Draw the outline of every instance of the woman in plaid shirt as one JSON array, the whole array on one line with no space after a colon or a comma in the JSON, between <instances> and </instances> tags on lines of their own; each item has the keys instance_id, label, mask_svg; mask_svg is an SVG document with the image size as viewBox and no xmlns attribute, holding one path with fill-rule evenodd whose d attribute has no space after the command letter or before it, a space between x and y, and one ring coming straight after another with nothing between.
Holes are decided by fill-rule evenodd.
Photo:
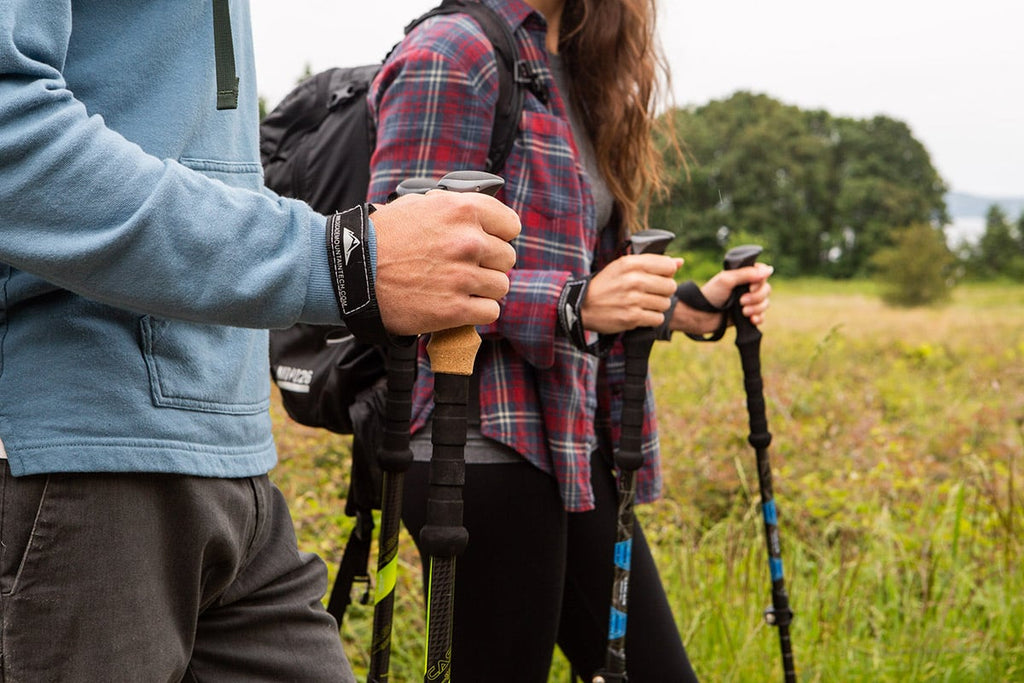
<instances>
[{"instance_id":1,"label":"woman in plaid shirt","mask_svg":"<svg viewBox=\"0 0 1024 683\"><path fill-rule=\"evenodd\" d=\"M611 461L621 403L623 378L622 331L661 325L670 309L670 328L698 335L716 330L724 316L675 304L673 275L683 261L668 256L619 254L625 236L643 225L637 204L643 194L659 188L660 158L650 140L657 81L662 62L654 46L654 0L482 0L508 23L531 78L516 142L501 174L507 182L498 197L518 212L524 229L516 241L517 261L498 322L484 328L473 381L479 388L479 419L469 420L464 520L471 541L458 560L452 669L460 681L546 681L555 643L587 679L604 664L616 523L616 486ZM464 14L435 17L414 29L388 59L368 95L379 135L371 172L370 201L382 201L403 179L485 167L498 93L498 72L492 47L477 23ZM650 553L638 526L633 541L627 656L631 681L696 681ZM403 519L415 539L424 522L429 457L432 376L422 348L413 409L413 467L407 475ZM709 302L721 306L737 284L752 285L741 304L756 325L768 307L770 267L760 265L718 274L700 290ZM637 501L652 501L661 491L654 410L645 416L644 466L637 474Z\"/></svg>"}]
</instances>

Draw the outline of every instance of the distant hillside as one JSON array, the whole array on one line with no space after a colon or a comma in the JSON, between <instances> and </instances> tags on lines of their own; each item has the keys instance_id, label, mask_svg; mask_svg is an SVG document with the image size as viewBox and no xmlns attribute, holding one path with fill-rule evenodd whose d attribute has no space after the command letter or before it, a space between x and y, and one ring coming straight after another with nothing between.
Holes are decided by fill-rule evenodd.
<instances>
[{"instance_id":1,"label":"distant hillside","mask_svg":"<svg viewBox=\"0 0 1024 683\"><path fill-rule=\"evenodd\" d=\"M1001 206L1011 221L1016 220L1024 211L1024 197L1004 198L987 197L955 192L945 194L945 199L951 218L985 217L990 207L994 204Z\"/></svg>"}]
</instances>

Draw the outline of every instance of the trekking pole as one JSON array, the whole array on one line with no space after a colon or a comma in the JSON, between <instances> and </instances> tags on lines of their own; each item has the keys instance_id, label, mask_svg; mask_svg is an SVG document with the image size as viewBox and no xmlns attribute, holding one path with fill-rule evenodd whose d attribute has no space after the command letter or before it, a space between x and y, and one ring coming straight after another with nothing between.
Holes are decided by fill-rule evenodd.
<instances>
[{"instance_id":1,"label":"trekking pole","mask_svg":"<svg viewBox=\"0 0 1024 683\"><path fill-rule=\"evenodd\" d=\"M410 447L411 395L415 381L418 346L416 335L393 340L388 347L384 433L379 458L382 474L381 519L378 546L377 587L375 592L370 664L367 683L385 683L389 677L390 656L402 508L404 477L413 459ZM437 187L436 180L416 177L402 181L389 199L410 194L421 194Z\"/></svg>"},{"instance_id":2,"label":"trekking pole","mask_svg":"<svg viewBox=\"0 0 1024 683\"><path fill-rule=\"evenodd\" d=\"M795 683L796 677L789 627L793 616L785 588L776 507L774 501L771 470L767 448L772 440L767 423L760 363L761 332L743 313L738 298L749 289L749 285L741 285L734 290L726 306L736 328L736 345L739 351L743 370L750 430L748 441L755 450L762 508L772 586L772 606L765 610L765 623L778 627L785 683ZM753 265L763 249L755 244L734 247L726 253L724 261L725 271Z\"/></svg>"},{"instance_id":3,"label":"trekking pole","mask_svg":"<svg viewBox=\"0 0 1024 683\"><path fill-rule=\"evenodd\" d=\"M614 455L614 462L619 471L618 492L617 532L614 553L614 570L605 668L594 675L592 683L609 683L627 680L626 663L626 635L628 596L634 523L634 507L636 487L635 473L643 464L642 447L649 355L657 334L655 328L637 328L622 335L625 354L625 376L619 447ZM648 229L634 233L629 240L630 251L634 254L652 253L662 254L675 235L667 230Z\"/></svg>"},{"instance_id":4,"label":"trekking pole","mask_svg":"<svg viewBox=\"0 0 1024 683\"><path fill-rule=\"evenodd\" d=\"M465 480L465 448L467 429L467 402L470 378L481 339L472 325L432 333L426 349L434 376L434 407L426 521L420 533L420 546L429 557L426 653L424 667L424 681L450 681L456 557L463 551L468 541L468 533L463 524L462 488ZM505 182L499 177L488 173L461 170L444 176L435 187L451 191L495 194Z\"/></svg>"},{"instance_id":5,"label":"trekking pole","mask_svg":"<svg viewBox=\"0 0 1024 683\"><path fill-rule=\"evenodd\" d=\"M409 447L410 434L411 394L415 378L417 350L416 336L393 341L388 348L384 431L379 459L382 472L381 522L378 543L377 587L375 595L368 683L384 683L388 680L398 555L402 497L405 473L411 464L413 455Z\"/></svg>"},{"instance_id":6,"label":"trekking pole","mask_svg":"<svg viewBox=\"0 0 1024 683\"><path fill-rule=\"evenodd\" d=\"M387 389L385 409L385 428L379 460L383 474L382 483L381 524L379 538L379 553L370 666L367 683L385 683L389 677L389 670L399 538L405 473L411 464L413 457L410 447L411 396L415 380L418 346L416 336L396 339L389 345L387 363ZM421 194L441 186L435 180L417 177L408 179L399 184L391 198L417 193ZM477 186L468 186L465 178L458 184L459 177L468 176L469 181L493 183L494 175L473 173L457 173L444 176L451 187L444 188L459 191L473 191ZM491 193L496 192L503 182L499 177Z\"/></svg>"}]
</instances>

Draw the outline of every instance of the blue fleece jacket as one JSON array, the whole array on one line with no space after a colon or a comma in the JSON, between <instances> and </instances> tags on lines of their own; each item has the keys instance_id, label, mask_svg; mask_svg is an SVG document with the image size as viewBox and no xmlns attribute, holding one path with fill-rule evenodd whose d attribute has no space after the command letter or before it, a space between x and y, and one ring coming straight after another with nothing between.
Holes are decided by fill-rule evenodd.
<instances>
[{"instance_id":1,"label":"blue fleece jacket","mask_svg":"<svg viewBox=\"0 0 1024 683\"><path fill-rule=\"evenodd\" d=\"M269 386L266 328L303 322L339 322L325 253L324 219L300 202L282 199L264 190L258 152L257 98L248 1L230 2L234 53L240 89L238 109L218 111L212 6L210 0L137 1L3 0L0 4L0 456L6 456L15 475L60 471L145 471L233 477L263 474L276 462L268 412Z\"/></svg>"}]
</instances>

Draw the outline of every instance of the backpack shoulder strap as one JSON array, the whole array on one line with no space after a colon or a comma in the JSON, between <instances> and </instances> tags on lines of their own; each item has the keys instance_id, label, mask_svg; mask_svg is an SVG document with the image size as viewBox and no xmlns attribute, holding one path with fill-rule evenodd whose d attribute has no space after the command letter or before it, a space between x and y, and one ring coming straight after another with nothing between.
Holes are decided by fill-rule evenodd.
<instances>
[{"instance_id":1,"label":"backpack shoulder strap","mask_svg":"<svg viewBox=\"0 0 1024 683\"><path fill-rule=\"evenodd\" d=\"M217 102L216 106L217 110L232 109L237 109L239 90L239 86L235 63L230 12L228 0L213 0L213 18L217 95Z\"/></svg>"},{"instance_id":2,"label":"backpack shoulder strap","mask_svg":"<svg viewBox=\"0 0 1024 683\"><path fill-rule=\"evenodd\" d=\"M361 510L356 513L354 526L344 549L326 611L334 617L340 630L342 625L347 607L352 601L352 588L355 583L362 583L365 587L364 592L359 601L363 605L369 604L370 597L369 561L374 524L371 510Z\"/></svg>"},{"instance_id":3,"label":"backpack shoulder strap","mask_svg":"<svg viewBox=\"0 0 1024 683\"><path fill-rule=\"evenodd\" d=\"M525 98L524 85L533 85L534 79L524 60L519 60L514 37L506 22L488 6L474 0L444 0L441 4L411 22L405 29L406 34L428 18L441 15L463 13L473 17L479 24L491 43L497 57L499 81L499 93L496 109L496 116L485 170L492 173L498 173L502 170L514 143Z\"/></svg>"}]
</instances>

